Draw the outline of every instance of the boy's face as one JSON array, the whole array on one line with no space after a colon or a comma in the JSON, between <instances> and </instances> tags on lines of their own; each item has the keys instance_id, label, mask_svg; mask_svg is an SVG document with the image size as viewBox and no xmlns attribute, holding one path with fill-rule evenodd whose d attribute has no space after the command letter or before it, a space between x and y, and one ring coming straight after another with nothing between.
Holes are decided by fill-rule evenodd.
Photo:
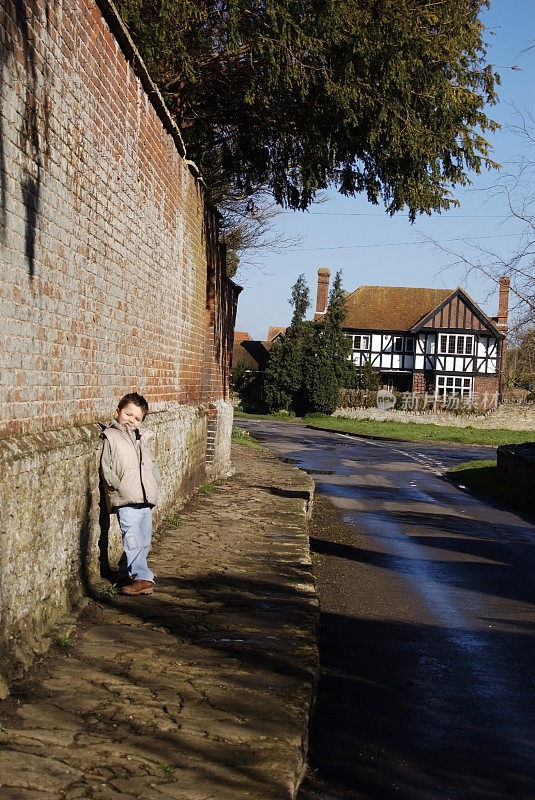
<instances>
[{"instance_id":1,"label":"boy's face","mask_svg":"<svg viewBox=\"0 0 535 800\"><path fill-rule=\"evenodd\" d=\"M116 419L118 423L125 424L129 427L134 430L138 428L142 422L144 417L142 409L138 406L131 402L121 409L118 408L116 412Z\"/></svg>"}]
</instances>

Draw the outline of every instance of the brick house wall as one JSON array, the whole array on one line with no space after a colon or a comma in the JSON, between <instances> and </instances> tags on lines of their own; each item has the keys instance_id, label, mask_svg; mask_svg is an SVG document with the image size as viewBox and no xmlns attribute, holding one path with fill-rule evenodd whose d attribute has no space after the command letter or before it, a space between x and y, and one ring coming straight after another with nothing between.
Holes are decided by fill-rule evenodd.
<instances>
[{"instance_id":1,"label":"brick house wall","mask_svg":"<svg viewBox=\"0 0 535 800\"><path fill-rule=\"evenodd\" d=\"M2 354L0 393L0 501L3 507L0 556L1 661L5 682L45 644L44 636L61 614L69 612L80 597L101 576L103 564L119 552L118 530L102 517L98 482L99 424L111 420L119 397L134 389L145 395L152 410L147 422L156 432L155 450L164 475L159 516L182 500L203 480L229 473L232 408L228 402L228 367L238 288L225 278L214 213L206 208L201 179L186 157L179 134L111 5L91 0L5 0L0 10L0 257L2 266L0 331Z\"/></svg>"}]
</instances>

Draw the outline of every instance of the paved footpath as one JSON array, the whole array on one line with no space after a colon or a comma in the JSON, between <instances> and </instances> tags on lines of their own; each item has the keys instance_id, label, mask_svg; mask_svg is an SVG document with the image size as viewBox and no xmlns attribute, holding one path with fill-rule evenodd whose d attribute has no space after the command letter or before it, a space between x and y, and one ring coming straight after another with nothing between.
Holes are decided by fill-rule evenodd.
<instances>
[{"instance_id":1,"label":"paved footpath","mask_svg":"<svg viewBox=\"0 0 535 800\"><path fill-rule=\"evenodd\" d=\"M309 555L307 517L314 486L308 475L262 451L235 444L233 476L216 484L213 492L190 501L157 537L151 561L158 578L153 596L132 598L100 594L88 602L82 617L70 635L73 646L52 646L51 655L14 686L12 694L0 707L0 800L246 800L283 800L294 797L305 766L308 721L318 672L316 629L318 609Z\"/></svg>"}]
</instances>

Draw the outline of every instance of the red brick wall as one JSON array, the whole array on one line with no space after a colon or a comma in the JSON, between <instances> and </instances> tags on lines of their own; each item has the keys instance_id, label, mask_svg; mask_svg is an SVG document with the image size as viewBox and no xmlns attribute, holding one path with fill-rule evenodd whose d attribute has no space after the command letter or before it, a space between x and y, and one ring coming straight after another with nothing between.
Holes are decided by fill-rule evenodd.
<instances>
[{"instance_id":1,"label":"red brick wall","mask_svg":"<svg viewBox=\"0 0 535 800\"><path fill-rule=\"evenodd\" d=\"M474 378L474 397L477 399L477 406L489 408L497 405L499 389L499 375L476 375Z\"/></svg>"},{"instance_id":2,"label":"red brick wall","mask_svg":"<svg viewBox=\"0 0 535 800\"><path fill-rule=\"evenodd\" d=\"M134 389L145 394L153 410L162 410L172 404L203 402L225 397L227 372L217 340L207 351L207 249L212 283L218 293L209 300L216 312L226 301L214 221L205 213L202 188L179 151L180 143L164 114L158 113L94 1L83 0L60 4L43 0L5 1L0 12L2 61L0 153L2 302L1 340L3 367L0 394L0 434L26 433L104 418L114 409L118 395ZM211 376L208 384L202 374L207 367ZM237 299L228 285L225 292Z\"/></svg>"},{"instance_id":3,"label":"red brick wall","mask_svg":"<svg viewBox=\"0 0 535 800\"><path fill-rule=\"evenodd\" d=\"M232 336L238 288L225 278L214 213L205 208L202 183L184 157L182 141L108 0L99 0L103 14L92 0L5 0L0 8L0 343L2 354L0 401L0 504L4 511L0 571L10 579L0 583L0 697L12 677L43 647L43 638L58 617L69 611L90 587L96 593L121 553L121 540L116 521L103 514L98 475L100 422L109 422L121 394L136 389L147 397L152 412L147 421L154 433L154 449L162 474L155 525L203 482L229 473L232 408L228 400L229 343Z\"/></svg>"},{"instance_id":4,"label":"red brick wall","mask_svg":"<svg viewBox=\"0 0 535 800\"><path fill-rule=\"evenodd\" d=\"M417 393L424 394L427 389L425 377L423 372L419 372L415 371L412 376L412 392Z\"/></svg>"}]
</instances>

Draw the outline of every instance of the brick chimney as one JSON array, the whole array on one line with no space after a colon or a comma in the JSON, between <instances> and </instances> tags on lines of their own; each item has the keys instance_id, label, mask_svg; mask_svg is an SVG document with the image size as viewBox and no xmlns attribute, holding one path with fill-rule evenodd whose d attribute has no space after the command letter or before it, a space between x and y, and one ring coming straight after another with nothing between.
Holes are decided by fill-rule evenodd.
<instances>
[{"instance_id":1,"label":"brick chimney","mask_svg":"<svg viewBox=\"0 0 535 800\"><path fill-rule=\"evenodd\" d=\"M318 268L317 291L316 316L325 314L328 304L330 273L331 275L329 268Z\"/></svg>"},{"instance_id":2,"label":"brick chimney","mask_svg":"<svg viewBox=\"0 0 535 800\"><path fill-rule=\"evenodd\" d=\"M504 339L500 342L499 350L500 354L499 363L498 386L499 398L502 402L505 383L505 374L507 351L507 341L506 336L508 329L509 297L510 278L503 276L499 278L499 297L497 319L497 329L504 335Z\"/></svg>"},{"instance_id":3,"label":"brick chimney","mask_svg":"<svg viewBox=\"0 0 535 800\"><path fill-rule=\"evenodd\" d=\"M507 333L508 327L509 299L509 291L510 279L504 276L499 278L499 298L497 320L497 327L503 334Z\"/></svg>"}]
</instances>

